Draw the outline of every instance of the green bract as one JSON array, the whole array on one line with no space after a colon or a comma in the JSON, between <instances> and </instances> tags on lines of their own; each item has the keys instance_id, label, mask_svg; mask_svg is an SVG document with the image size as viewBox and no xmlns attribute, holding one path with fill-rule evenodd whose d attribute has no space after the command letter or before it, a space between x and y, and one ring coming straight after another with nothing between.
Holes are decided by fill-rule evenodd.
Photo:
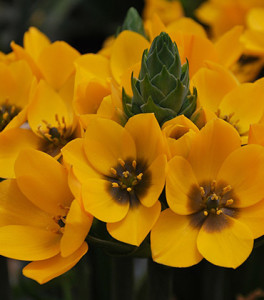
<instances>
[{"instance_id":1,"label":"green bract","mask_svg":"<svg viewBox=\"0 0 264 300\"><path fill-rule=\"evenodd\" d=\"M163 32L154 39L149 51L146 49L143 54L142 58L140 74L138 79L134 78L132 73L131 83L133 94L132 98L127 95L124 90L122 96L124 111L128 118L136 114L153 112L161 126L166 121L182 114L189 118L195 110L196 106L197 93L194 87L192 95L189 89L189 73L188 62L181 66L181 63L177 45L172 42L168 34Z\"/></svg>"}]
</instances>

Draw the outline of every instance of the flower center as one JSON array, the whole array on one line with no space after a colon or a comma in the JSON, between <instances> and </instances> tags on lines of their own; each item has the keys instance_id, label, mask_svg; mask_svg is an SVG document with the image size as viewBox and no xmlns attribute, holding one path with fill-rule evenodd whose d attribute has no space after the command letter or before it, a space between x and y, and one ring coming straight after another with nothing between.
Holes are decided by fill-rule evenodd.
<instances>
[{"instance_id":1,"label":"flower center","mask_svg":"<svg viewBox=\"0 0 264 300\"><path fill-rule=\"evenodd\" d=\"M110 168L111 176L106 177L111 183L110 190L110 194L120 203L125 203L129 201L131 205L138 204L139 202L138 196L142 195L146 190L150 182L150 173L146 169L145 164L140 161L130 159L124 160L119 157L117 166Z\"/></svg>"},{"instance_id":2,"label":"flower center","mask_svg":"<svg viewBox=\"0 0 264 300\"><path fill-rule=\"evenodd\" d=\"M72 139L71 134L71 128L67 126L64 116L60 120L57 114L55 116L56 126L52 125L45 120L41 120L44 124L44 127L43 125L39 125L38 127L38 131L41 136L46 140L47 144L47 149L45 149L45 152L53 156L54 156L58 154L60 149L64 146Z\"/></svg>"},{"instance_id":3,"label":"flower center","mask_svg":"<svg viewBox=\"0 0 264 300\"><path fill-rule=\"evenodd\" d=\"M229 198L229 193L232 189L233 188L229 185L226 186L217 191L216 190L216 182L214 179L211 183L209 189L208 187L200 186L200 191L202 198L204 208L203 212L205 216L207 216L211 213L212 214L221 215L223 211L222 209L226 207L228 207L233 204L234 200L231 198Z\"/></svg>"},{"instance_id":4,"label":"flower center","mask_svg":"<svg viewBox=\"0 0 264 300\"><path fill-rule=\"evenodd\" d=\"M0 107L0 131L2 131L9 123L21 110L21 108L17 107L18 106L8 104L8 100L6 100Z\"/></svg>"}]
</instances>

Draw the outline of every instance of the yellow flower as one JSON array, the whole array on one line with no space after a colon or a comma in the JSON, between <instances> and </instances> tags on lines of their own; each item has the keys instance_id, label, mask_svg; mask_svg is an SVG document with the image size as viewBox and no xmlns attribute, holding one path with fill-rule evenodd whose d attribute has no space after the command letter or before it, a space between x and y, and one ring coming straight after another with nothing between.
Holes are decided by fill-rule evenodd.
<instances>
[{"instance_id":1,"label":"yellow flower","mask_svg":"<svg viewBox=\"0 0 264 300\"><path fill-rule=\"evenodd\" d=\"M60 90L75 71L74 64L75 59L80 56L79 52L63 41L58 41L51 43L45 35L35 28L31 27L28 32L25 33L24 38L24 48L12 42L11 46L17 58L27 61L33 72L38 79L43 79L56 90Z\"/></svg>"},{"instance_id":2,"label":"yellow flower","mask_svg":"<svg viewBox=\"0 0 264 300\"><path fill-rule=\"evenodd\" d=\"M1 255L20 260L33 261L23 269L24 275L33 279L42 284L59 275L65 272L77 263L87 250L87 245L84 241L92 223L92 217L84 213L79 204L74 198L67 184L68 179L67 170L54 159L48 155L39 151L33 150L24 150L20 154L16 162L15 167L16 179L12 179L6 180L0 183L1 196L0 201L0 251Z\"/></svg>"},{"instance_id":3,"label":"yellow flower","mask_svg":"<svg viewBox=\"0 0 264 300\"><path fill-rule=\"evenodd\" d=\"M18 61L7 64L0 62L0 132L12 128L16 127L20 127L26 120L27 109L29 101L31 90L35 83L34 77L31 71L26 62L22 61Z\"/></svg>"},{"instance_id":4,"label":"yellow flower","mask_svg":"<svg viewBox=\"0 0 264 300\"><path fill-rule=\"evenodd\" d=\"M192 80L193 85L197 88L199 106L205 111L205 122L216 116L223 119L235 127L241 137L242 144L247 143L249 128L250 124L257 123L261 121L264 110L264 91L263 80L261 79L253 83L247 83L239 84L233 75L225 69L219 65L207 62L207 68L201 68L195 75ZM197 111L198 115L202 112Z\"/></svg>"},{"instance_id":5,"label":"yellow flower","mask_svg":"<svg viewBox=\"0 0 264 300\"><path fill-rule=\"evenodd\" d=\"M121 241L138 246L145 238L159 216L161 206L158 200L164 185L166 161L163 137L159 126L153 114L139 114L129 119L124 127L110 120L97 118L87 126L84 139L76 139L65 146L62 150L63 158L67 165L71 166L73 174L81 184L79 191L85 210L107 224L107 229L112 236ZM75 185L73 180L70 185Z\"/></svg>"},{"instance_id":6,"label":"yellow flower","mask_svg":"<svg viewBox=\"0 0 264 300\"><path fill-rule=\"evenodd\" d=\"M165 24L171 23L172 22L178 19L184 15L184 12L180 1L175 0L171 1L165 0L145 0L145 4L143 12L143 15L144 19L149 19L155 14L159 15L159 16L164 23Z\"/></svg>"},{"instance_id":7,"label":"yellow flower","mask_svg":"<svg viewBox=\"0 0 264 300\"><path fill-rule=\"evenodd\" d=\"M241 0L210 0L205 2L196 10L196 14L199 20L206 24L210 26L213 37L217 37L229 30L236 25L245 25L247 12L253 7L263 7L264 5L262 0L253 0L249 1Z\"/></svg>"},{"instance_id":8,"label":"yellow flower","mask_svg":"<svg viewBox=\"0 0 264 300\"><path fill-rule=\"evenodd\" d=\"M176 155L179 155L184 157L187 156L191 146L191 142L196 133L199 132L198 127L190 120L183 115L180 115L164 123L162 127L162 131L166 139L168 146L168 152L167 157L170 159Z\"/></svg>"},{"instance_id":9,"label":"yellow flower","mask_svg":"<svg viewBox=\"0 0 264 300\"><path fill-rule=\"evenodd\" d=\"M156 262L175 267L186 267L196 264L204 258L214 264L219 266L235 268L242 264L252 251L254 238L258 238L264 234L264 229L262 225L264 220L264 192L263 188L264 164L264 148L258 145L248 145L240 148L240 140L239 136L232 126L220 119L217 119L208 123L194 138L191 149L187 158L176 156L169 161L166 182L166 195L169 208L163 211L151 233L151 246L153 258Z\"/></svg>"},{"instance_id":10,"label":"yellow flower","mask_svg":"<svg viewBox=\"0 0 264 300\"><path fill-rule=\"evenodd\" d=\"M60 149L69 141L76 137L81 136L82 132L76 116L73 111L72 105L73 89L73 82L66 85L58 92L51 88L45 81L41 80L34 88L31 94L30 103L27 108L27 116L29 128L13 128L5 131L0 134L0 144L3 145L0 149L0 160L1 164L0 173L0 177L5 178L14 178L14 164L17 157L21 150L26 149L36 149L47 153L57 158L60 158ZM24 117L22 124L26 119Z\"/></svg>"}]
</instances>

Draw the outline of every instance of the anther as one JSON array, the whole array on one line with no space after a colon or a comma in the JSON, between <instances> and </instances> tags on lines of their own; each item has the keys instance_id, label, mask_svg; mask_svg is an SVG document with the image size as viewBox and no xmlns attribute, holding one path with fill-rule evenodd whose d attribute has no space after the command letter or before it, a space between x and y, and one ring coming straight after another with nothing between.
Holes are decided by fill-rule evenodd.
<instances>
[{"instance_id":1,"label":"anther","mask_svg":"<svg viewBox=\"0 0 264 300\"><path fill-rule=\"evenodd\" d=\"M216 184L216 180L213 180L211 183L211 191L214 192L215 190Z\"/></svg>"},{"instance_id":2,"label":"anther","mask_svg":"<svg viewBox=\"0 0 264 300\"><path fill-rule=\"evenodd\" d=\"M118 188L119 186L120 185L116 182L112 182L112 187L114 188Z\"/></svg>"},{"instance_id":3,"label":"anther","mask_svg":"<svg viewBox=\"0 0 264 300\"><path fill-rule=\"evenodd\" d=\"M208 216L208 211L204 210L203 212L204 216Z\"/></svg>"},{"instance_id":4,"label":"anther","mask_svg":"<svg viewBox=\"0 0 264 300\"><path fill-rule=\"evenodd\" d=\"M125 178L128 178L129 174L129 171L125 171L122 173Z\"/></svg>"},{"instance_id":5,"label":"anther","mask_svg":"<svg viewBox=\"0 0 264 300\"><path fill-rule=\"evenodd\" d=\"M139 182L137 180L133 180L132 183L133 186L137 184Z\"/></svg>"},{"instance_id":6,"label":"anther","mask_svg":"<svg viewBox=\"0 0 264 300\"><path fill-rule=\"evenodd\" d=\"M200 189L200 193L203 198L205 195L205 191L203 187L198 188Z\"/></svg>"},{"instance_id":7,"label":"anther","mask_svg":"<svg viewBox=\"0 0 264 300\"><path fill-rule=\"evenodd\" d=\"M3 119L6 120L7 120L9 115L8 112L5 112L3 115Z\"/></svg>"},{"instance_id":8,"label":"anther","mask_svg":"<svg viewBox=\"0 0 264 300\"><path fill-rule=\"evenodd\" d=\"M125 165L124 159L123 161L121 158L120 158L118 158L119 165L120 164L123 168Z\"/></svg>"},{"instance_id":9,"label":"anther","mask_svg":"<svg viewBox=\"0 0 264 300\"><path fill-rule=\"evenodd\" d=\"M222 210L217 210L216 213L218 215L222 214Z\"/></svg>"},{"instance_id":10,"label":"anther","mask_svg":"<svg viewBox=\"0 0 264 300\"><path fill-rule=\"evenodd\" d=\"M136 164L137 166L136 160L133 160L132 165L135 170L136 168Z\"/></svg>"},{"instance_id":11,"label":"anther","mask_svg":"<svg viewBox=\"0 0 264 300\"><path fill-rule=\"evenodd\" d=\"M138 180L141 180L143 175L143 173L138 174L136 177Z\"/></svg>"},{"instance_id":12,"label":"anther","mask_svg":"<svg viewBox=\"0 0 264 300\"><path fill-rule=\"evenodd\" d=\"M117 175L117 171L113 168L110 168L110 170L113 175Z\"/></svg>"},{"instance_id":13,"label":"anther","mask_svg":"<svg viewBox=\"0 0 264 300\"><path fill-rule=\"evenodd\" d=\"M211 200L218 200L219 197L214 193L211 195Z\"/></svg>"},{"instance_id":14,"label":"anther","mask_svg":"<svg viewBox=\"0 0 264 300\"><path fill-rule=\"evenodd\" d=\"M225 187L222 189L222 195L226 194L227 192L231 191L232 187L229 185Z\"/></svg>"},{"instance_id":15,"label":"anther","mask_svg":"<svg viewBox=\"0 0 264 300\"><path fill-rule=\"evenodd\" d=\"M128 187L127 190L129 192L133 191L132 190L132 188Z\"/></svg>"},{"instance_id":16,"label":"anther","mask_svg":"<svg viewBox=\"0 0 264 300\"><path fill-rule=\"evenodd\" d=\"M233 204L234 200L233 202L233 199L228 199L225 204L226 205L228 206Z\"/></svg>"}]
</instances>

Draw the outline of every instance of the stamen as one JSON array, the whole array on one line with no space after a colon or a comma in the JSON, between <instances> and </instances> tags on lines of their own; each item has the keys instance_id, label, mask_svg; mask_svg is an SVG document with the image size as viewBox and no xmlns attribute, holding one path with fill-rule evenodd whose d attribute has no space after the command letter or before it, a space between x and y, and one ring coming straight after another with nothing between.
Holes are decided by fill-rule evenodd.
<instances>
[{"instance_id":1,"label":"stamen","mask_svg":"<svg viewBox=\"0 0 264 300\"><path fill-rule=\"evenodd\" d=\"M225 204L226 205L228 206L233 204L234 200L232 199L228 199Z\"/></svg>"},{"instance_id":2,"label":"stamen","mask_svg":"<svg viewBox=\"0 0 264 300\"><path fill-rule=\"evenodd\" d=\"M128 178L129 174L129 171L125 171L122 173L125 178Z\"/></svg>"},{"instance_id":3,"label":"stamen","mask_svg":"<svg viewBox=\"0 0 264 300\"><path fill-rule=\"evenodd\" d=\"M118 158L119 165L120 164L123 168L125 165L124 159L123 161L121 158L120 158Z\"/></svg>"},{"instance_id":4,"label":"stamen","mask_svg":"<svg viewBox=\"0 0 264 300\"><path fill-rule=\"evenodd\" d=\"M143 173L138 174L136 177L138 180L141 180L143 175Z\"/></svg>"},{"instance_id":5,"label":"stamen","mask_svg":"<svg viewBox=\"0 0 264 300\"><path fill-rule=\"evenodd\" d=\"M129 192L133 191L132 190L132 188L128 187L127 190Z\"/></svg>"},{"instance_id":6,"label":"stamen","mask_svg":"<svg viewBox=\"0 0 264 300\"><path fill-rule=\"evenodd\" d=\"M139 181L135 180L131 182L133 183L132 184L133 186L137 184L138 182Z\"/></svg>"},{"instance_id":7,"label":"stamen","mask_svg":"<svg viewBox=\"0 0 264 300\"><path fill-rule=\"evenodd\" d=\"M214 192L211 196L211 200L218 200L219 198Z\"/></svg>"},{"instance_id":8,"label":"stamen","mask_svg":"<svg viewBox=\"0 0 264 300\"><path fill-rule=\"evenodd\" d=\"M226 194L227 192L231 191L232 188L231 185L228 185L222 189L222 195Z\"/></svg>"},{"instance_id":9,"label":"stamen","mask_svg":"<svg viewBox=\"0 0 264 300\"><path fill-rule=\"evenodd\" d=\"M216 184L216 180L213 180L211 183L211 191L214 192L215 190Z\"/></svg>"},{"instance_id":10,"label":"stamen","mask_svg":"<svg viewBox=\"0 0 264 300\"><path fill-rule=\"evenodd\" d=\"M222 210L220 209L216 211L217 216L218 215L222 214Z\"/></svg>"},{"instance_id":11,"label":"stamen","mask_svg":"<svg viewBox=\"0 0 264 300\"><path fill-rule=\"evenodd\" d=\"M8 112L5 112L3 115L3 119L6 120L7 120L9 115Z\"/></svg>"},{"instance_id":12,"label":"stamen","mask_svg":"<svg viewBox=\"0 0 264 300\"><path fill-rule=\"evenodd\" d=\"M137 165L136 160L135 159L134 161L133 159L132 165L135 170Z\"/></svg>"},{"instance_id":13,"label":"stamen","mask_svg":"<svg viewBox=\"0 0 264 300\"><path fill-rule=\"evenodd\" d=\"M114 188L118 188L119 186L120 185L116 182L112 182L112 187Z\"/></svg>"},{"instance_id":14,"label":"stamen","mask_svg":"<svg viewBox=\"0 0 264 300\"><path fill-rule=\"evenodd\" d=\"M204 210L203 212L204 216L208 216L208 211Z\"/></svg>"},{"instance_id":15,"label":"stamen","mask_svg":"<svg viewBox=\"0 0 264 300\"><path fill-rule=\"evenodd\" d=\"M204 187L199 187L201 196L204 197L205 196L205 192Z\"/></svg>"},{"instance_id":16,"label":"stamen","mask_svg":"<svg viewBox=\"0 0 264 300\"><path fill-rule=\"evenodd\" d=\"M117 171L113 168L110 168L110 170L113 175L117 175Z\"/></svg>"}]
</instances>

